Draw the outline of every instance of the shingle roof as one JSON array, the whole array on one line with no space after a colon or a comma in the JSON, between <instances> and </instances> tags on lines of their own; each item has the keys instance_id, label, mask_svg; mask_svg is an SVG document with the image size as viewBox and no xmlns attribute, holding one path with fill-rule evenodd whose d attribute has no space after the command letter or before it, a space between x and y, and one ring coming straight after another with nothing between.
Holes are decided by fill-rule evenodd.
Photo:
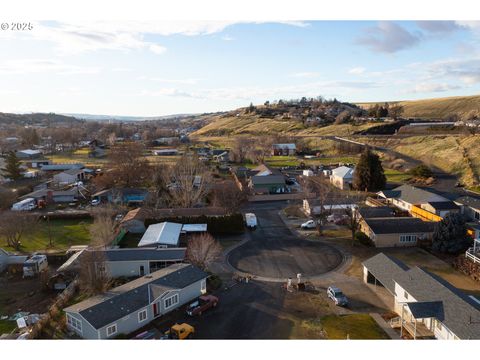
<instances>
[{"instance_id":1,"label":"shingle roof","mask_svg":"<svg viewBox=\"0 0 480 360\"><path fill-rule=\"evenodd\" d=\"M418 302L412 302L406 303L415 319L422 319L429 318L433 317L443 322L444 318L443 303L440 301L428 301L422 302L416 301Z\"/></svg>"},{"instance_id":2,"label":"shingle roof","mask_svg":"<svg viewBox=\"0 0 480 360\"><path fill-rule=\"evenodd\" d=\"M470 196L464 196L455 200L456 203L459 203L463 205L471 207L476 209L480 209L480 199Z\"/></svg>"},{"instance_id":3,"label":"shingle roof","mask_svg":"<svg viewBox=\"0 0 480 360\"><path fill-rule=\"evenodd\" d=\"M441 201L439 202L429 202L428 204L437 210L454 210L459 209L459 206L457 205L452 201Z\"/></svg>"},{"instance_id":4,"label":"shingle roof","mask_svg":"<svg viewBox=\"0 0 480 360\"><path fill-rule=\"evenodd\" d=\"M373 218L392 217L394 214L394 209L391 208L386 206L381 206L379 207L359 207L358 211L362 217L362 218L366 219L367 218Z\"/></svg>"},{"instance_id":5,"label":"shingle roof","mask_svg":"<svg viewBox=\"0 0 480 360\"><path fill-rule=\"evenodd\" d=\"M448 199L432 191L430 191L416 187L406 184L404 184L392 190L395 191L399 191L401 195L397 196L397 197L411 204L419 204L428 202L432 202L432 196L436 197L437 201L448 201Z\"/></svg>"},{"instance_id":6,"label":"shingle roof","mask_svg":"<svg viewBox=\"0 0 480 360\"><path fill-rule=\"evenodd\" d=\"M420 233L424 233L433 232L435 224L434 222L423 221L417 218L403 217L388 217L384 218L370 218L364 219L365 222L375 234L393 234Z\"/></svg>"},{"instance_id":7,"label":"shingle roof","mask_svg":"<svg viewBox=\"0 0 480 360\"><path fill-rule=\"evenodd\" d=\"M258 176L256 175L251 177L253 185L277 184L280 184L284 185L285 183L285 177L282 175L276 175Z\"/></svg>"},{"instance_id":8,"label":"shingle roof","mask_svg":"<svg viewBox=\"0 0 480 360\"><path fill-rule=\"evenodd\" d=\"M179 260L183 260L185 257L185 248L126 248L122 249L110 249L103 251L105 255L107 261L124 261L147 260L156 261Z\"/></svg>"},{"instance_id":9,"label":"shingle roof","mask_svg":"<svg viewBox=\"0 0 480 360\"><path fill-rule=\"evenodd\" d=\"M367 260L363 264L368 270L375 277L393 294L395 290L395 282L411 295L419 304L408 303L420 317L430 315L437 317L449 329L461 339L480 339L480 304L458 289L440 277L422 268L416 267L409 269L406 265L393 258L381 253ZM402 263L403 267L398 265Z\"/></svg>"},{"instance_id":10,"label":"shingle roof","mask_svg":"<svg viewBox=\"0 0 480 360\"><path fill-rule=\"evenodd\" d=\"M132 281L114 289L105 294L93 297L64 309L64 311L78 313L86 319L95 329L99 329L116 321L150 304L154 299L149 298L149 287L154 284L150 289L156 289L155 294L160 294L171 289L182 289L202 279L206 278L208 274L198 268L188 264L175 264L157 271L151 274Z\"/></svg>"}]
</instances>

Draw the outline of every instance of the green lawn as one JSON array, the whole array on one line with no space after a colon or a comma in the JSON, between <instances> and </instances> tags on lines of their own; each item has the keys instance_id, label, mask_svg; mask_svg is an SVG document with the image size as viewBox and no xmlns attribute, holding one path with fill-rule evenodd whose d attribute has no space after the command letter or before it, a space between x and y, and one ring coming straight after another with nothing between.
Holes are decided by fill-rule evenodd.
<instances>
[{"instance_id":1,"label":"green lawn","mask_svg":"<svg viewBox=\"0 0 480 360\"><path fill-rule=\"evenodd\" d=\"M384 172L387 179L387 182L398 183L403 183L409 180L412 176L407 173L396 170L390 169L385 169Z\"/></svg>"},{"instance_id":2,"label":"green lawn","mask_svg":"<svg viewBox=\"0 0 480 360\"><path fill-rule=\"evenodd\" d=\"M328 339L353 339L389 339L388 335L384 332L371 316L367 314L352 314L350 315L330 315L323 317L320 321Z\"/></svg>"},{"instance_id":3,"label":"green lawn","mask_svg":"<svg viewBox=\"0 0 480 360\"><path fill-rule=\"evenodd\" d=\"M17 326L16 322L15 321L5 320L0 320L0 334L11 333Z\"/></svg>"},{"instance_id":4,"label":"green lawn","mask_svg":"<svg viewBox=\"0 0 480 360\"><path fill-rule=\"evenodd\" d=\"M266 164L273 167L296 166L300 165L303 162L306 166L321 165L326 165L342 163L356 163L359 157L353 156L343 156L323 157L312 159L297 158L292 156L272 156L265 159Z\"/></svg>"},{"instance_id":5,"label":"green lawn","mask_svg":"<svg viewBox=\"0 0 480 360\"><path fill-rule=\"evenodd\" d=\"M21 239L22 245L21 251L30 252L45 250L55 250L60 251L68 249L71 245L85 245L90 243L89 227L92 221L88 219L70 219L68 220L50 220L50 227L46 221L39 221L32 233L26 235ZM2 238L0 244L7 250L14 251L14 249L4 245L6 241ZM50 234L53 241L53 247L49 248Z\"/></svg>"}]
</instances>

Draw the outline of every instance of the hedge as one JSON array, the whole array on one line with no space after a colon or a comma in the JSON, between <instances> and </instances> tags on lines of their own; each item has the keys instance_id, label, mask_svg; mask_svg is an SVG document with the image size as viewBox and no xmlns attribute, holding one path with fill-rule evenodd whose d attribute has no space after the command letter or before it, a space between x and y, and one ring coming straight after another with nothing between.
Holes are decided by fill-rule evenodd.
<instances>
[{"instance_id":1,"label":"hedge","mask_svg":"<svg viewBox=\"0 0 480 360\"><path fill-rule=\"evenodd\" d=\"M213 235L228 234L235 234L244 232L245 228L243 216L240 213L221 216L207 216L205 215L193 217L173 217L153 219L145 219L145 227L161 222L172 222L184 224L202 224L206 223L207 225L208 232Z\"/></svg>"}]
</instances>

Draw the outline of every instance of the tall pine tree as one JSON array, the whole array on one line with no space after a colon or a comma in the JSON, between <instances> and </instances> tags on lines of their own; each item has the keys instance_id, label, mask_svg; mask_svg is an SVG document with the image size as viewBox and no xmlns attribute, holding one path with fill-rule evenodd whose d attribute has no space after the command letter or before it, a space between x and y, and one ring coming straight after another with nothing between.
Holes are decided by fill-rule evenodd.
<instances>
[{"instance_id":1,"label":"tall pine tree","mask_svg":"<svg viewBox=\"0 0 480 360\"><path fill-rule=\"evenodd\" d=\"M375 154L367 147L360 157L359 161L355 169L353 181L353 186L356 190L367 191L377 191L383 189L386 183L386 179L382 165L378 155Z\"/></svg>"},{"instance_id":2,"label":"tall pine tree","mask_svg":"<svg viewBox=\"0 0 480 360\"><path fill-rule=\"evenodd\" d=\"M13 180L18 180L22 178L23 176L22 174L21 163L16 154L14 151L9 151L5 157L5 167L1 169L3 177L9 178Z\"/></svg>"}]
</instances>

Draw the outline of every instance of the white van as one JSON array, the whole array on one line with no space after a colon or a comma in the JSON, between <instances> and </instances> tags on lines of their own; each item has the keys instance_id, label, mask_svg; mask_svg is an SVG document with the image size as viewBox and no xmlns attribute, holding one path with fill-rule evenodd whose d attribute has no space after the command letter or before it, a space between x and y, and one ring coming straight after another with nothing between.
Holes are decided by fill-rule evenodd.
<instances>
[{"instance_id":1,"label":"white van","mask_svg":"<svg viewBox=\"0 0 480 360\"><path fill-rule=\"evenodd\" d=\"M257 227L257 219L255 214L253 213L246 213L245 216L246 227L253 229Z\"/></svg>"},{"instance_id":2,"label":"white van","mask_svg":"<svg viewBox=\"0 0 480 360\"><path fill-rule=\"evenodd\" d=\"M33 198L27 198L19 202L13 204L11 210L16 211L29 211L34 209L37 207L36 200Z\"/></svg>"}]
</instances>

